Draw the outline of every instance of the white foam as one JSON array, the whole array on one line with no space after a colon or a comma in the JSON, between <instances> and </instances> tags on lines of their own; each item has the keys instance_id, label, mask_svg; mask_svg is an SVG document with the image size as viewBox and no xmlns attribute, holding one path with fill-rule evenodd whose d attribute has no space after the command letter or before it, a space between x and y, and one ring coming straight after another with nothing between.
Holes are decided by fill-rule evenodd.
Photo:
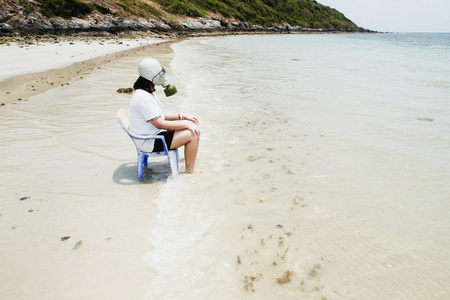
<instances>
[{"instance_id":1,"label":"white foam","mask_svg":"<svg viewBox=\"0 0 450 300\"><path fill-rule=\"evenodd\" d=\"M152 250L147 257L148 264L157 271L158 275L153 282L148 299L208 299L212 293L227 294L228 287L233 284L232 279L233 270L229 261L220 259L220 255L215 256L210 254L211 249L214 249L210 235L215 217L207 200L197 196L195 191L200 185L201 177L188 175L180 175L169 180L161 189L159 198L155 201L157 210L155 226L151 235ZM216 277L216 273L229 276Z\"/></svg>"}]
</instances>

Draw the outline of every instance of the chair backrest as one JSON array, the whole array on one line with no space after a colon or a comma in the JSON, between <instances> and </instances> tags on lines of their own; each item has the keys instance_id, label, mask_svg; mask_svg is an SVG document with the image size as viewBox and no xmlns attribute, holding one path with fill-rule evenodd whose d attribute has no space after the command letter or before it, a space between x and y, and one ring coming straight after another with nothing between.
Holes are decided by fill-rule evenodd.
<instances>
[{"instance_id":1,"label":"chair backrest","mask_svg":"<svg viewBox=\"0 0 450 300\"><path fill-rule=\"evenodd\" d=\"M129 127L129 123L128 110L125 108L121 108L118 112L118 117L120 125L121 125L126 132L130 135L131 135L131 133Z\"/></svg>"},{"instance_id":2,"label":"chair backrest","mask_svg":"<svg viewBox=\"0 0 450 300\"><path fill-rule=\"evenodd\" d=\"M131 132L129 126L130 126L129 121L128 110L125 108L121 108L118 112L118 120L121 126L124 130L130 137L136 145L136 140L157 139L163 140L165 144L165 141L164 136L158 136L138 135Z\"/></svg>"}]
</instances>

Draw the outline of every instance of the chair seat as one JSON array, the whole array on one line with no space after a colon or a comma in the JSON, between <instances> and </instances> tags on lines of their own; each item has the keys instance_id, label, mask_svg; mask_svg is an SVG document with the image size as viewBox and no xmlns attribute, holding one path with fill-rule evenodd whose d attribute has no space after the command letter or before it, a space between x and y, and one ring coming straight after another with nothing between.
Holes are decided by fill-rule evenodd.
<instances>
[{"instance_id":1,"label":"chair seat","mask_svg":"<svg viewBox=\"0 0 450 300\"><path fill-rule=\"evenodd\" d=\"M129 135L136 147L137 153L137 165L138 163L137 171L137 175L140 182L143 178L143 174L144 168L147 164L148 160L148 157L153 157L166 156L173 176L174 175L178 174L178 149L169 150L165 141L164 136L144 136L133 134L129 129L129 121L128 112L126 108L121 108L118 113L118 119L119 123L126 133ZM164 151L156 152L146 152L142 151L138 148L136 144L136 140L149 140L152 139L154 140L159 139L163 141Z\"/></svg>"}]
</instances>

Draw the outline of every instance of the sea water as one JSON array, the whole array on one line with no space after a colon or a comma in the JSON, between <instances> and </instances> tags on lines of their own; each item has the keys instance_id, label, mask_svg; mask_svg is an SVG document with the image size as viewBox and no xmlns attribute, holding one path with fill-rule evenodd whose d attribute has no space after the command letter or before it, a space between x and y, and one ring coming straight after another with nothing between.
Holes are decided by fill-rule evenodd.
<instances>
[{"instance_id":1,"label":"sea water","mask_svg":"<svg viewBox=\"0 0 450 300\"><path fill-rule=\"evenodd\" d=\"M195 38L147 49L95 68L90 74L40 95L7 105L0 110L1 169L0 178L1 247L6 254L0 257L4 271L0 271L5 297L19 298L188 299L449 299L448 270L450 266L450 165L449 161L450 141L450 34L377 34L319 35L262 35ZM117 123L117 109L128 106L132 95L116 93L116 89L131 87L137 76L136 67L142 57L156 57L167 70L169 81L177 86L178 94L167 99L160 88L157 93L167 110L199 117L202 134L195 175L182 174L171 177L167 163L151 161L141 184L136 177L136 154L133 144ZM84 241L80 249L72 250L78 240ZM72 236L62 243L61 236Z\"/></svg>"},{"instance_id":2,"label":"sea water","mask_svg":"<svg viewBox=\"0 0 450 300\"><path fill-rule=\"evenodd\" d=\"M146 262L157 271L156 279L149 285L148 299L444 299L450 297L449 279L450 256L450 34L408 34L320 35L268 35L213 37L187 40L173 45L170 78L177 86L181 112L197 115L202 131L196 174L173 177L163 184L156 202L156 223L149 237L153 245Z\"/></svg>"}]
</instances>

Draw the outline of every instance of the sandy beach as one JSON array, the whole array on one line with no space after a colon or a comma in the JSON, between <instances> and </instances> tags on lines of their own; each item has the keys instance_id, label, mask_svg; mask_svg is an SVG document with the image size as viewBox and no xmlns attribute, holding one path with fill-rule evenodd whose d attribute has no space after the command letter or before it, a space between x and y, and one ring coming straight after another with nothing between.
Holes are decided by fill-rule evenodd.
<instances>
[{"instance_id":1,"label":"sandy beach","mask_svg":"<svg viewBox=\"0 0 450 300\"><path fill-rule=\"evenodd\" d=\"M27 50L16 44L0 46L2 80L0 84L0 107L2 138L1 144L0 243L0 299L137 299L148 292L147 284L153 280L154 272L145 262L145 256L150 250L149 237L154 221L154 198L158 196L159 183L136 186L136 179L130 169L134 168L135 150L131 142L117 124L116 116L117 108L126 105L129 96L117 93L116 88L103 92L87 84L82 79L96 80L96 74L106 74L128 60L137 61L143 57L170 53L170 43L164 39L142 39L102 42L97 40L64 42L57 45L59 54L53 53L55 45L51 44L29 46ZM96 112L94 118L106 120L100 129L89 125L91 117L77 109L77 103L84 102ZM135 75L116 83L118 87L123 87L124 81L132 85ZM90 103L89 96L102 101L102 106ZM117 151L110 143L126 145L124 149ZM23 67L14 69L16 63ZM73 56L80 57L75 63Z\"/></svg>"},{"instance_id":2,"label":"sandy beach","mask_svg":"<svg viewBox=\"0 0 450 300\"><path fill-rule=\"evenodd\" d=\"M15 101L26 101L31 97L45 92L50 89L63 85L68 85L71 81L83 79L83 75L87 74L96 69L100 69L104 64L116 59L135 53L140 49L168 41L161 38L113 39L99 38L80 38L75 39L51 42L33 42L29 44L19 43L8 43L0 46L0 64L2 69L0 76L0 105L5 105Z\"/></svg>"}]
</instances>

